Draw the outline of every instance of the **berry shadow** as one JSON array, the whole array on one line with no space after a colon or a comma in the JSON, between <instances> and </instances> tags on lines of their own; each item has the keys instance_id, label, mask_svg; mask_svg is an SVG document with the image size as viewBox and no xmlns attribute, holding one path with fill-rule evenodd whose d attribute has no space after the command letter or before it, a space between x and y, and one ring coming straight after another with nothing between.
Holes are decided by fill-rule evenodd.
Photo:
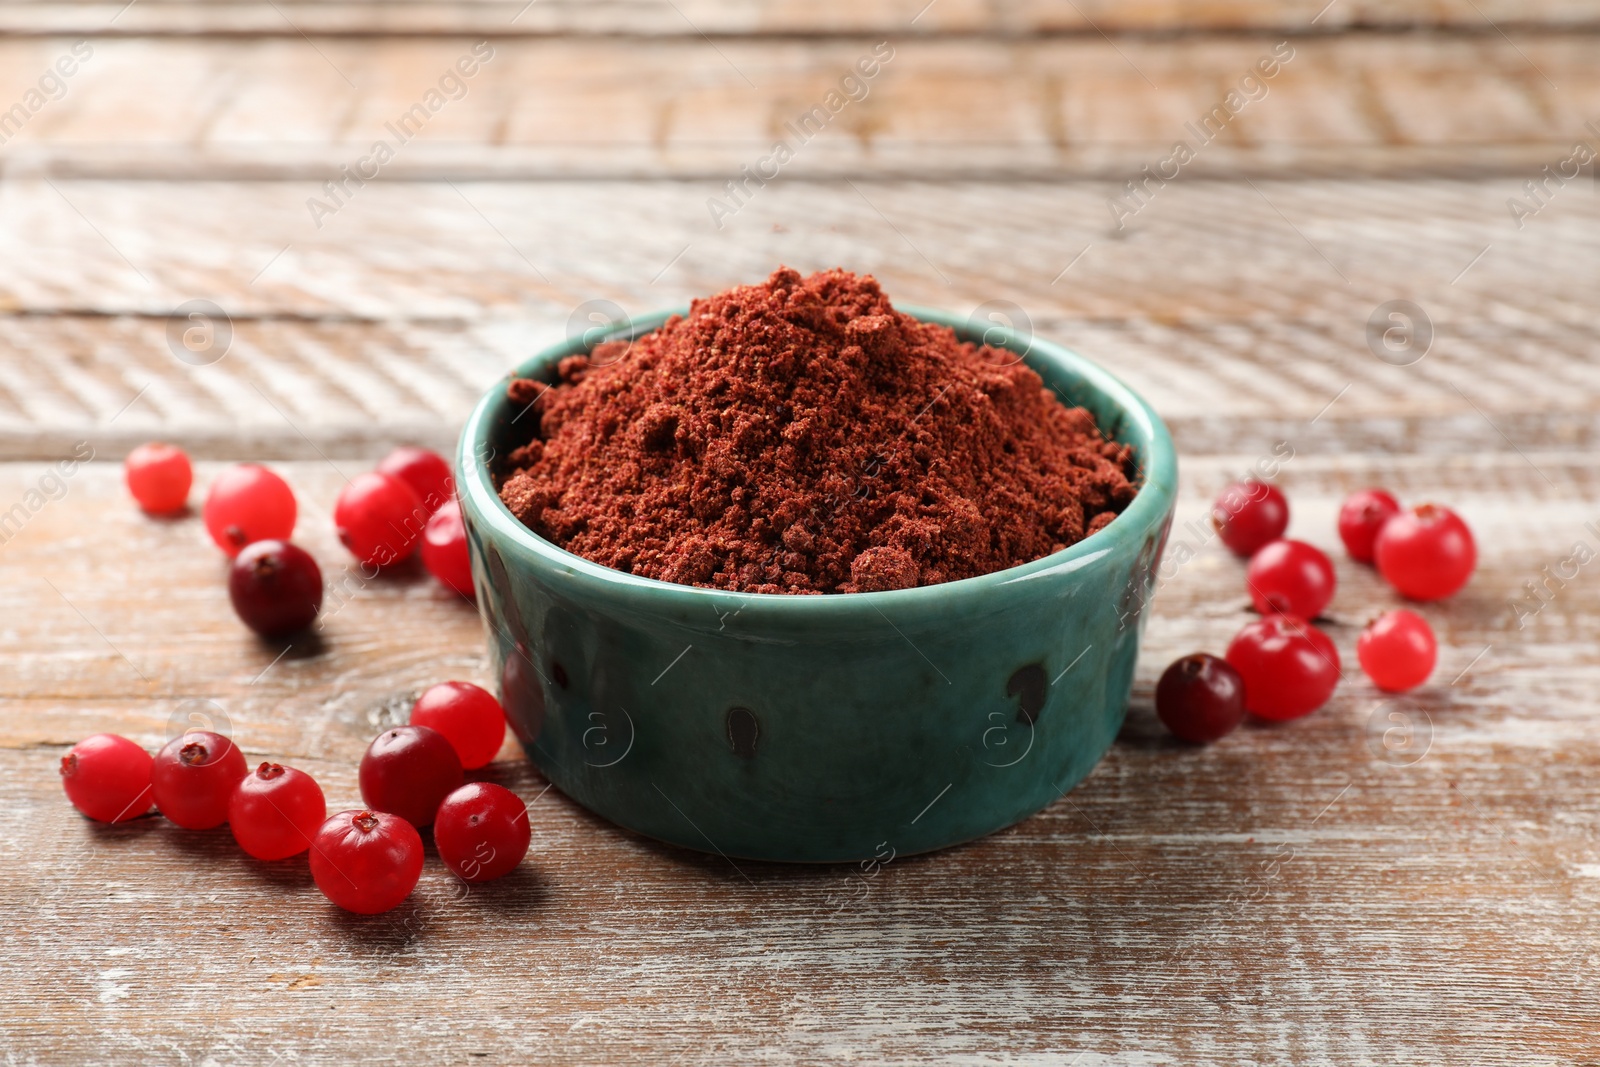
<instances>
[{"instance_id":1,"label":"berry shadow","mask_svg":"<svg viewBox=\"0 0 1600 1067\"><path fill-rule=\"evenodd\" d=\"M551 902L551 887L548 879L526 859L518 867L499 879L471 884L465 905L504 916L522 915L545 908Z\"/></svg>"},{"instance_id":2,"label":"berry shadow","mask_svg":"<svg viewBox=\"0 0 1600 1067\"><path fill-rule=\"evenodd\" d=\"M1115 740L1115 745L1143 752L1175 752L1195 751L1203 747L1176 737L1160 722L1148 697L1142 699L1136 698L1130 701L1123 724Z\"/></svg>"},{"instance_id":3,"label":"berry shadow","mask_svg":"<svg viewBox=\"0 0 1600 1067\"><path fill-rule=\"evenodd\" d=\"M82 817L82 821L96 843L113 846L117 843L141 839L154 832L159 832L162 825L167 823L164 817L153 811L126 821L112 824Z\"/></svg>"},{"instance_id":4,"label":"berry shadow","mask_svg":"<svg viewBox=\"0 0 1600 1067\"><path fill-rule=\"evenodd\" d=\"M140 513L143 518L151 522L163 525L178 525L195 517L198 513L186 503L180 510L160 513L153 513L140 509Z\"/></svg>"},{"instance_id":5,"label":"berry shadow","mask_svg":"<svg viewBox=\"0 0 1600 1067\"><path fill-rule=\"evenodd\" d=\"M382 954L404 952L425 937L430 928L444 921L443 909L413 897L391 911L374 915L362 915L346 911L326 901L325 920L349 947L363 949Z\"/></svg>"},{"instance_id":6,"label":"berry shadow","mask_svg":"<svg viewBox=\"0 0 1600 1067\"><path fill-rule=\"evenodd\" d=\"M373 581L410 587L433 579L421 561L420 552L413 552L410 556L398 562L377 568L377 573Z\"/></svg>"},{"instance_id":7,"label":"berry shadow","mask_svg":"<svg viewBox=\"0 0 1600 1067\"><path fill-rule=\"evenodd\" d=\"M312 876L307 851L281 860L270 861L257 859L240 851L238 855L239 866L248 873L259 883L279 892L300 895L308 893L318 893Z\"/></svg>"},{"instance_id":8,"label":"berry shadow","mask_svg":"<svg viewBox=\"0 0 1600 1067\"><path fill-rule=\"evenodd\" d=\"M273 656L281 655L284 660L309 660L322 656L327 650L327 644L318 630L314 626L299 632L288 638L258 638L258 645L263 651ZM287 649L283 647L285 640L289 643Z\"/></svg>"},{"instance_id":9,"label":"berry shadow","mask_svg":"<svg viewBox=\"0 0 1600 1067\"><path fill-rule=\"evenodd\" d=\"M272 861L258 859L243 851L226 824L209 830L187 830L164 820L167 827L165 844L187 857L213 865L226 865L232 873L245 875L258 884L281 892L300 894L316 891L310 870L308 853L303 851L285 859Z\"/></svg>"},{"instance_id":10,"label":"berry shadow","mask_svg":"<svg viewBox=\"0 0 1600 1067\"><path fill-rule=\"evenodd\" d=\"M164 844L187 857L198 860L202 859L213 864L245 855L240 848L226 825L206 830L192 830L183 828L162 818Z\"/></svg>"}]
</instances>

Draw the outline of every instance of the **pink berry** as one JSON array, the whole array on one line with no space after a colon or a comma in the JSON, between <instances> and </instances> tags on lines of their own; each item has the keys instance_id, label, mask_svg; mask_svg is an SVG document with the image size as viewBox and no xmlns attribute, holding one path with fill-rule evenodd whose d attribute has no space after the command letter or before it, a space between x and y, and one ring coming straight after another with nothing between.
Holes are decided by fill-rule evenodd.
<instances>
[{"instance_id":1,"label":"pink berry","mask_svg":"<svg viewBox=\"0 0 1600 1067\"><path fill-rule=\"evenodd\" d=\"M228 821L234 837L244 851L257 859L268 860L284 859L306 850L326 817L326 807L323 792L311 776L299 770L273 763L264 762L240 781L229 802Z\"/></svg>"},{"instance_id":2,"label":"pink berry","mask_svg":"<svg viewBox=\"0 0 1600 1067\"><path fill-rule=\"evenodd\" d=\"M1173 734L1192 743L1206 743L1217 740L1238 726L1245 714L1243 681L1238 672L1224 660L1206 653L1194 653L1172 663L1162 675L1156 688L1155 701L1158 716Z\"/></svg>"},{"instance_id":3,"label":"pink berry","mask_svg":"<svg viewBox=\"0 0 1600 1067\"><path fill-rule=\"evenodd\" d=\"M389 813L347 809L327 819L317 831L311 845L310 868L318 888L337 906L357 914L376 914L388 911L405 901L418 882L423 864L423 844L417 831L408 821Z\"/></svg>"},{"instance_id":4,"label":"pink berry","mask_svg":"<svg viewBox=\"0 0 1600 1067\"><path fill-rule=\"evenodd\" d=\"M360 762L358 777L363 800L372 809L397 815L419 828L431 824L441 801L463 783L462 766L454 748L442 734L425 726L407 725L391 728L374 739Z\"/></svg>"},{"instance_id":5,"label":"pink berry","mask_svg":"<svg viewBox=\"0 0 1600 1067\"><path fill-rule=\"evenodd\" d=\"M433 686L423 692L414 705L409 721L412 725L427 727L443 735L450 742L464 769L480 769L493 760L503 744L506 728L504 710L496 698L484 689L467 682L447 681Z\"/></svg>"},{"instance_id":6,"label":"pink berry","mask_svg":"<svg viewBox=\"0 0 1600 1067\"><path fill-rule=\"evenodd\" d=\"M151 782L152 758L142 747L122 736L102 733L92 735L79 742L60 760L60 776L69 800L82 814L97 821L113 823L124 822L145 814L153 804Z\"/></svg>"},{"instance_id":7,"label":"pink berry","mask_svg":"<svg viewBox=\"0 0 1600 1067\"><path fill-rule=\"evenodd\" d=\"M1401 510L1398 502L1390 493L1379 489L1367 489L1352 494L1344 501L1338 516L1339 534L1351 558L1364 563L1372 563L1376 539L1384 524Z\"/></svg>"},{"instance_id":8,"label":"pink berry","mask_svg":"<svg viewBox=\"0 0 1600 1067\"><path fill-rule=\"evenodd\" d=\"M170 514L182 510L186 505L193 478L191 462L183 449L160 442L151 442L136 447L126 456L124 473L128 489L143 510L156 515Z\"/></svg>"},{"instance_id":9,"label":"pink berry","mask_svg":"<svg viewBox=\"0 0 1600 1067\"><path fill-rule=\"evenodd\" d=\"M1476 546L1470 529L1454 512L1440 505L1425 504L1408 511L1403 511L1384 524L1376 540L1375 559L1380 573L1402 596L1421 601L1437 600L1453 594L1466 584L1475 568Z\"/></svg>"},{"instance_id":10,"label":"pink berry","mask_svg":"<svg viewBox=\"0 0 1600 1067\"><path fill-rule=\"evenodd\" d=\"M388 474L369 472L358 475L339 494L334 511L334 520L340 540L362 564L382 567L401 562L410 556L415 549L427 520L427 514L417 496L406 483Z\"/></svg>"},{"instance_id":11,"label":"pink berry","mask_svg":"<svg viewBox=\"0 0 1600 1067\"><path fill-rule=\"evenodd\" d=\"M426 510L432 512L454 499L454 480L449 463L437 453L412 446L402 446L393 450L375 469L380 473L391 475L406 483L413 491Z\"/></svg>"},{"instance_id":12,"label":"pink berry","mask_svg":"<svg viewBox=\"0 0 1600 1067\"><path fill-rule=\"evenodd\" d=\"M458 503L451 499L432 514L424 530L421 552L424 565L441 583L468 599L475 597L465 528Z\"/></svg>"},{"instance_id":13,"label":"pink berry","mask_svg":"<svg viewBox=\"0 0 1600 1067\"><path fill-rule=\"evenodd\" d=\"M1338 651L1327 635L1310 623L1293 616L1273 614L1246 625L1227 647L1226 658L1244 680L1246 710L1256 715L1272 720L1287 720L1306 715L1325 704L1331 696L1341 675Z\"/></svg>"},{"instance_id":14,"label":"pink berry","mask_svg":"<svg viewBox=\"0 0 1600 1067\"><path fill-rule=\"evenodd\" d=\"M1248 558L1264 545L1281 537L1288 526L1289 512L1286 497L1274 486L1256 480L1228 486L1217 499L1213 507L1212 520L1224 544L1237 555Z\"/></svg>"},{"instance_id":15,"label":"pink berry","mask_svg":"<svg viewBox=\"0 0 1600 1067\"><path fill-rule=\"evenodd\" d=\"M305 629L317 616L323 597L323 584L319 567L310 555L291 543L275 540L253 542L237 555L230 568L229 583L230 599L237 614L250 628L266 637L280 637Z\"/></svg>"},{"instance_id":16,"label":"pink berry","mask_svg":"<svg viewBox=\"0 0 1600 1067\"><path fill-rule=\"evenodd\" d=\"M1334 567L1324 552L1305 542L1279 539L1263 546L1251 557L1246 574L1247 586L1256 610L1264 614L1281 613L1308 619L1319 616L1331 600L1336 584Z\"/></svg>"},{"instance_id":17,"label":"pink berry","mask_svg":"<svg viewBox=\"0 0 1600 1067\"><path fill-rule=\"evenodd\" d=\"M1368 625L1358 637L1356 649L1360 665L1378 689L1388 692L1403 692L1424 684L1436 664L1437 646L1435 636L1426 620L1414 612L1401 609L1384 613Z\"/></svg>"},{"instance_id":18,"label":"pink berry","mask_svg":"<svg viewBox=\"0 0 1600 1067\"><path fill-rule=\"evenodd\" d=\"M531 839L531 829L525 804L517 795L499 785L476 782L464 785L451 793L440 805L434 827L434 839L441 859L450 870L466 882L481 882L503 877L518 866L527 852Z\"/></svg>"},{"instance_id":19,"label":"pink berry","mask_svg":"<svg viewBox=\"0 0 1600 1067\"><path fill-rule=\"evenodd\" d=\"M261 465L245 463L229 468L212 481L203 510L203 520L213 541L231 558L249 544L261 540L287 540L292 534L296 521L297 507L293 492L281 477Z\"/></svg>"},{"instance_id":20,"label":"pink berry","mask_svg":"<svg viewBox=\"0 0 1600 1067\"><path fill-rule=\"evenodd\" d=\"M155 804L168 819L186 829L208 829L227 821L229 804L234 791L247 772L244 756L229 739L209 731L191 731L168 743L154 758L151 778Z\"/></svg>"}]
</instances>

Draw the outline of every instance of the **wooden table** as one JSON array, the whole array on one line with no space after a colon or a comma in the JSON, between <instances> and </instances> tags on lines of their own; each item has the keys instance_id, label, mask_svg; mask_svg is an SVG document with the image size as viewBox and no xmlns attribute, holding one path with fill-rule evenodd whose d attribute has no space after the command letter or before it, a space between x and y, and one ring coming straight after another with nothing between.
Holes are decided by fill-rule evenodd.
<instances>
[{"instance_id":1,"label":"wooden table","mask_svg":"<svg viewBox=\"0 0 1600 1067\"><path fill-rule=\"evenodd\" d=\"M26 0L0 8L0 106L27 105L0 154L0 512L14 516L1 551L0 1047L6 1063L485 1063L1572 1064L1600 1062L1600 747L1597 736L1600 377L1600 211L1590 166L1531 200L1523 184L1600 141L1600 9L1578 0L1101 2L935 0L402 2ZM358 800L353 771L367 740L435 679L487 677L477 616L418 572L363 583L332 536L329 508L342 481L399 441L449 447L472 400L594 299L640 313L765 275L778 264L873 271L897 299L966 311L992 300L1116 370L1167 416L1184 459L1179 522L1152 618L1125 730L1094 775L1039 815L977 844L868 871L736 863L646 842L586 814L508 750L489 774L529 800L534 849L516 877L466 891L432 861L412 901L384 918L354 919L326 904L302 864L246 861L225 830L187 834L156 818L91 826L64 803L54 768L68 744L107 729L154 748L198 714L226 724L251 757L287 760L317 775L335 809ZM1423 609L1444 643L1434 683L1402 700L1384 699L1353 670L1328 708L1289 726L1249 726L1207 749L1176 744L1151 712L1153 679L1179 653L1220 648L1249 617L1239 565L1204 532L1208 501L1225 482L1276 455L1299 537L1332 550L1341 495L1372 483L1458 508L1478 531L1481 569L1461 596ZM334 588L320 642L273 647L238 626L197 516L153 522L126 500L117 463L132 444L161 436L194 452L201 486L229 459L270 458L300 494L300 533ZM719 228L707 203L883 41L894 57ZM1109 205L1282 42L1294 53L1218 137L1119 226ZM494 51L370 180L316 214L308 205L484 39ZM1365 618L1396 601L1373 574L1340 558L1331 630L1348 664ZM183 349L175 308L210 300L226 315L209 351ZM1397 299L1417 304L1428 326L1397 353L1368 338ZM59 99L26 96L62 57L76 57Z\"/></svg>"}]
</instances>

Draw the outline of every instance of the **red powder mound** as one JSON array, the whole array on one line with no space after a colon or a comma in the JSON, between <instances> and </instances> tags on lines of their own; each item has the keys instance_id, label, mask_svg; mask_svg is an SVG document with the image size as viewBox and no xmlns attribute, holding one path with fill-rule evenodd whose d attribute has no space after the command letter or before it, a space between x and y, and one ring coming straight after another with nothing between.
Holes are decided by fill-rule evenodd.
<instances>
[{"instance_id":1,"label":"red powder mound","mask_svg":"<svg viewBox=\"0 0 1600 1067\"><path fill-rule=\"evenodd\" d=\"M896 312L874 279L835 269L806 277L782 268L761 285L742 286L700 301L630 347L619 341L562 362L557 386L515 379L508 395L534 408L517 425L536 424L536 437L510 455L499 492L511 511L538 534L585 559L633 574L683 584L759 593L864 592L935 584L1009 568L1071 545L1105 525L1134 498L1131 448L1102 439L1089 412L1064 406L1013 353L958 342L952 330Z\"/></svg>"}]
</instances>

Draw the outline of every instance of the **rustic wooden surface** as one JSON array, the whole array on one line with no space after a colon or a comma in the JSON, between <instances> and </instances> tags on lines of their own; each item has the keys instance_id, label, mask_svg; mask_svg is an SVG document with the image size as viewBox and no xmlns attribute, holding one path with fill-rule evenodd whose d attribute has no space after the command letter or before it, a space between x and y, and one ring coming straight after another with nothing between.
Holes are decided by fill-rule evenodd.
<instances>
[{"instance_id":1,"label":"rustic wooden surface","mask_svg":"<svg viewBox=\"0 0 1600 1067\"><path fill-rule=\"evenodd\" d=\"M494 54L382 169L384 178L675 177L700 183L702 199L767 155L780 137L796 150L785 177L1095 177L1121 182L1158 162L1265 57L1282 42L1295 51L1221 135L1204 147L1191 173L1301 176L1494 173L1523 179L1566 157L1587 120L1600 120L1600 84L1591 35L1511 28L1507 33L1299 35L1269 30L1191 38L1074 35L1013 39L960 35L922 38L887 26L878 33L813 40L782 36L713 40L702 36L493 38ZM327 37L314 44L294 33L273 37L98 37L60 99L46 104L5 146L7 173L19 176L45 169L58 176L304 180L310 196L322 180L367 155L374 141L425 95L478 38ZM16 100L74 43L70 36L0 38L0 100ZM784 126L816 106L880 42L895 52L822 135L800 146Z\"/></svg>"},{"instance_id":2,"label":"rustic wooden surface","mask_svg":"<svg viewBox=\"0 0 1600 1067\"><path fill-rule=\"evenodd\" d=\"M1506 202L1600 121L1600 8L1573 0L1358 3L851 2L499 3L29 2L0 8L0 111L80 37L96 55L0 152L0 514L21 503L26 519L0 546L0 1049L7 1065L352 1063L1585 1064L1600 1062L1600 763L1597 563L1570 565L1577 544L1600 556L1600 350L1594 325L1600 212L1589 168L1518 228ZM473 399L592 300L640 313L763 275L778 264L872 270L898 299L967 311L991 301L1116 370L1168 417L1184 458L1175 554L1155 603L1125 730L1095 774L1040 815L983 842L882 868L768 866L656 846L588 816L507 749L487 773L530 801L534 848L518 876L466 892L432 860L413 901L384 918L345 917L317 894L303 864L248 862L223 831L184 834L155 817L112 829L86 823L63 802L54 766L76 738L112 729L153 748L197 714L223 722L252 757L286 759L316 774L335 808L357 801L353 769L367 740L435 679L487 679L476 613L417 572L362 582L332 535L329 511L341 481L402 440L447 448ZM1175 744L1150 710L1153 680L1177 654L1221 647L1248 616L1239 564L1203 534L1207 502L1222 484L1277 453L1298 536L1333 551L1340 496L1375 482L1459 508L1480 534L1481 570L1460 597L1424 608L1444 646L1433 683L1402 701L1385 700L1352 671L1329 707L1293 725L1247 727L1208 749ZM197 516L153 522L126 500L116 460L152 436L189 445L202 487L228 459L271 458L301 497L299 539L322 561L331 592L319 640L268 646L237 624ZM899 49L874 89L719 230L705 201L878 39ZM319 229L305 202L481 35L498 50L471 89ZM1119 229L1106 202L1285 36L1298 56L1200 159ZM1368 349L1368 319L1389 300L1414 300L1434 330L1425 356L1398 367ZM1355 633L1394 597L1337 551L1340 581L1329 629L1351 667ZM167 339L175 307L212 300L232 338L215 362L179 360ZM95 453L58 488L48 472L80 442Z\"/></svg>"}]
</instances>

